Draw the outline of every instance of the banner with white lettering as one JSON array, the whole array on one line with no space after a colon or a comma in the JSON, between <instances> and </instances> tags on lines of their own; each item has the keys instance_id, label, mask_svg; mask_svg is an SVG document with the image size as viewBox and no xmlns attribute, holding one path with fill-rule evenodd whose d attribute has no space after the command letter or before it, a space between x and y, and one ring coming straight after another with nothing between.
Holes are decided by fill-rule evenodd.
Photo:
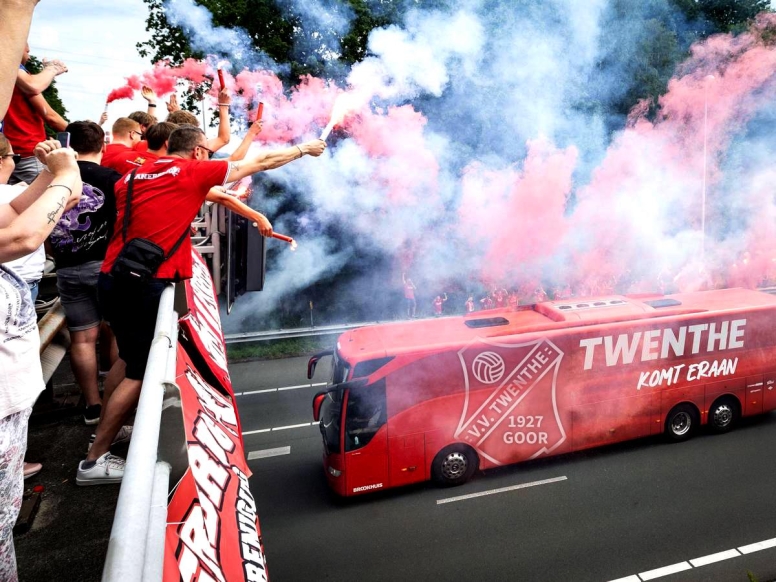
<instances>
[{"instance_id":1,"label":"banner with white lettering","mask_svg":"<svg viewBox=\"0 0 776 582\"><path fill-rule=\"evenodd\" d=\"M165 582L182 581L187 582L264 581L268 580L255 502L249 488L248 479L250 475L242 445L236 411L232 400L213 387L200 375L185 350L178 346L176 382L180 389L189 464L189 469L177 487L168 505L164 574Z\"/></svg>"},{"instance_id":2,"label":"banner with white lettering","mask_svg":"<svg viewBox=\"0 0 776 582\"><path fill-rule=\"evenodd\" d=\"M192 278L184 282L187 300L190 311L179 320L183 343L192 342L199 353L208 356L207 364L221 387L232 395L233 392L227 365L226 347L221 325L218 302L210 273L207 265L197 250L192 250L193 270Z\"/></svg>"},{"instance_id":3,"label":"banner with white lettering","mask_svg":"<svg viewBox=\"0 0 776 582\"><path fill-rule=\"evenodd\" d=\"M192 278L183 282L185 288L189 312L179 319L180 335L180 342L188 352L195 365L201 367L200 373L205 374L207 369L217 383L215 386L234 399L234 393L227 366L226 346L220 319L218 301L207 264L196 250L192 250L193 274ZM237 421L239 427L240 421L238 416Z\"/></svg>"}]
</instances>

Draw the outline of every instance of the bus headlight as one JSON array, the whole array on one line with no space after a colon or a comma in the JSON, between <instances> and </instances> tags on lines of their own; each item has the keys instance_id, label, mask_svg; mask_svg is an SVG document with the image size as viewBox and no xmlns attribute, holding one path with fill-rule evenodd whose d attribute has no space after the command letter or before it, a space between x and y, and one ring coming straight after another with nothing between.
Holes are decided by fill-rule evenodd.
<instances>
[{"instance_id":1,"label":"bus headlight","mask_svg":"<svg viewBox=\"0 0 776 582\"><path fill-rule=\"evenodd\" d=\"M337 470L330 466L328 468L329 473L333 476L335 477L339 477L342 473L341 471Z\"/></svg>"}]
</instances>

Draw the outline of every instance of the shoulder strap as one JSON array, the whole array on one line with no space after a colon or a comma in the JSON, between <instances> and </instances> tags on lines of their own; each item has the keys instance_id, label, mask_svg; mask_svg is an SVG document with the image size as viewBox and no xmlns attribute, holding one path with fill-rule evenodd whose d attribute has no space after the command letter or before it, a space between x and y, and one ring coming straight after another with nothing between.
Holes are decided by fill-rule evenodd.
<instances>
[{"instance_id":1,"label":"shoulder strap","mask_svg":"<svg viewBox=\"0 0 776 582\"><path fill-rule=\"evenodd\" d=\"M182 235L175 244L167 255L165 256L164 261L166 261L172 257L184 241L189 235L189 231L190 227L188 224Z\"/></svg>"},{"instance_id":2,"label":"shoulder strap","mask_svg":"<svg viewBox=\"0 0 776 582\"><path fill-rule=\"evenodd\" d=\"M130 221L131 198L132 196L134 179L138 168L136 168L131 171L127 188L127 195L122 230L122 234L123 242L126 242L128 228ZM189 234L190 225L187 225L181 236L176 242L168 254L164 257L163 262L171 258L182 244Z\"/></svg>"}]
</instances>

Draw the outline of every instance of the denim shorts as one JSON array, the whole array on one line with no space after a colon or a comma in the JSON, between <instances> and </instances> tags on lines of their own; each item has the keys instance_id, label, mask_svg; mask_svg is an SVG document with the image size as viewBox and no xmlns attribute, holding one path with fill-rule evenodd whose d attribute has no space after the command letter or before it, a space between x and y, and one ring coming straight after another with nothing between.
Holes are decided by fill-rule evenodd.
<instances>
[{"instance_id":1,"label":"denim shorts","mask_svg":"<svg viewBox=\"0 0 776 582\"><path fill-rule=\"evenodd\" d=\"M65 313L68 329L72 331L82 331L98 326L102 319L101 311L98 303L97 284L98 277L102 261L91 261L78 266L57 269L57 285L61 303Z\"/></svg>"}]
</instances>

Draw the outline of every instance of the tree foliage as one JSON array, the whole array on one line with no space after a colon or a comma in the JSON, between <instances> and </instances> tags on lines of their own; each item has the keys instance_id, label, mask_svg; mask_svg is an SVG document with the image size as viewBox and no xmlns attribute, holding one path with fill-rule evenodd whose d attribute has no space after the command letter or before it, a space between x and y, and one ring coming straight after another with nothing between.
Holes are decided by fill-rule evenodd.
<instances>
[{"instance_id":1,"label":"tree foliage","mask_svg":"<svg viewBox=\"0 0 776 582\"><path fill-rule=\"evenodd\" d=\"M200 5L208 9L212 15L214 26L240 27L248 33L254 48L265 53L278 64L289 66L285 81L293 84L302 75L326 76L332 70L344 70L366 57L368 35L375 28L397 22L408 7L418 4L420 0L382 0L378 2L363 0L342 0L344 10L352 11L353 19L349 30L337 38L339 46L335 53L326 45L327 41L337 34L332 31L307 30L299 16L287 10L282 10L275 0L194 0ZM150 39L137 45L140 54L155 61L166 59L177 65L186 58L204 56L195 51L181 28L172 25L167 18L163 0L144 0L150 9L145 28L152 34Z\"/></svg>"}]
</instances>

